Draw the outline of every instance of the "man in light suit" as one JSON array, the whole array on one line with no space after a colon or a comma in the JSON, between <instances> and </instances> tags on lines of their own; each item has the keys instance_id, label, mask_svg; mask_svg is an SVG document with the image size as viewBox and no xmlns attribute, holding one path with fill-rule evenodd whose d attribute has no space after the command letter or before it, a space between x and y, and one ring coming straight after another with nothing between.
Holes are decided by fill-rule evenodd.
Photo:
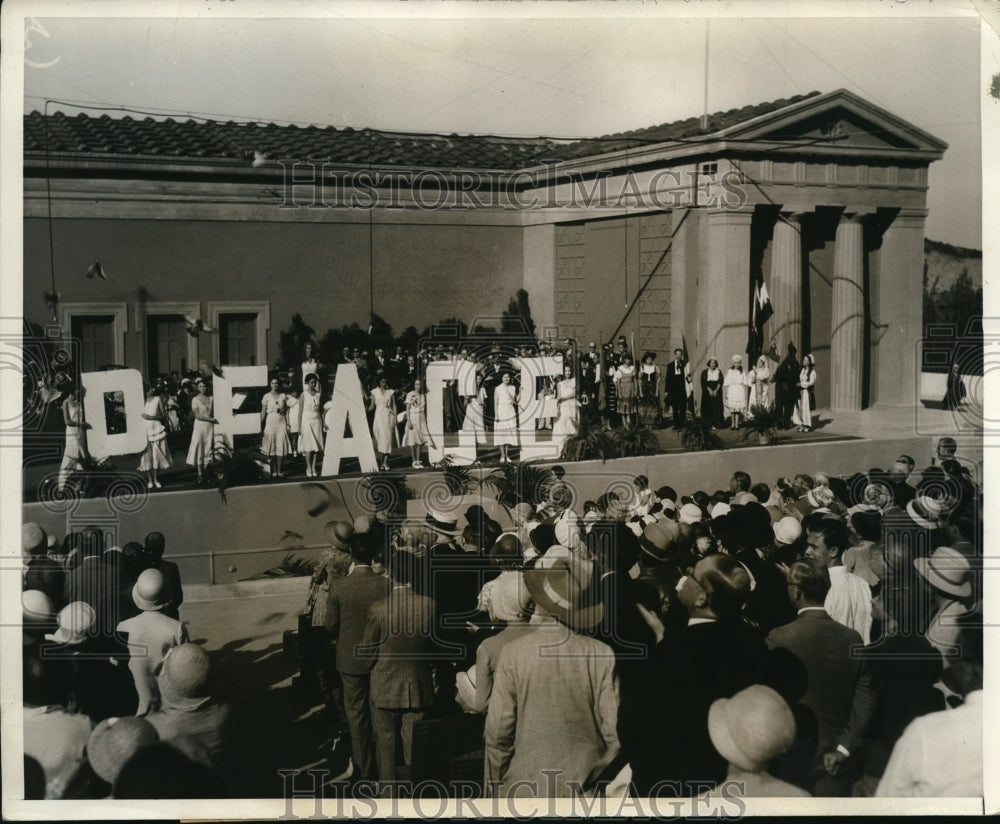
<instances>
[{"instance_id":1,"label":"man in light suit","mask_svg":"<svg viewBox=\"0 0 1000 824\"><path fill-rule=\"evenodd\" d=\"M341 681L344 710L351 739L355 771L354 778L358 780L372 780L376 779L374 738L370 705L370 682L371 672L369 661L359 658L357 652L365 631L372 607L386 599L389 591L389 581L384 575L375 575L370 567L375 548L368 542L354 541L351 550L353 564L347 576L335 579L330 585L325 626L328 633L338 641L336 649L336 665Z\"/></svg>"},{"instance_id":2,"label":"man in light suit","mask_svg":"<svg viewBox=\"0 0 1000 824\"><path fill-rule=\"evenodd\" d=\"M382 795L392 795L397 774L396 736L400 734L405 764L411 761L414 724L422 718L435 699L431 665L435 612L434 601L416 593L411 585L419 581L423 560L410 552L399 549L388 558L391 589L387 598L371 607L361 646L356 653L360 659L368 661L371 667L370 686L380 787Z\"/></svg>"},{"instance_id":3,"label":"man in light suit","mask_svg":"<svg viewBox=\"0 0 1000 824\"><path fill-rule=\"evenodd\" d=\"M819 796L849 796L856 769L862 759L854 757L874 716L877 698L867 667L859 653L863 642L857 631L847 628L830 617L823 605L830 587L830 576L826 567L811 559L793 563L788 574L789 597L798 614L796 620L771 631L766 640L768 647L788 650L804 667L807 684L801 703L813 712L817 721L818 743L810 775L788 773L788 779Z\"/></svg>"}]
</instances>

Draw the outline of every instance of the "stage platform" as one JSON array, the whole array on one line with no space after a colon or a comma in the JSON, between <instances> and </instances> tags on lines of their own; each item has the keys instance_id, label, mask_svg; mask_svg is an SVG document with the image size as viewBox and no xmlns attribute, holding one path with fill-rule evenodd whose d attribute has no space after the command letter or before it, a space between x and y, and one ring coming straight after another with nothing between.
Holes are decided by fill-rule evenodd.
<instances>
[{"instance_id":1,"label":"stage platform","mask_svg":"<svg viewBox=\"0 0 1000 824\"><path fill-rule=\"evenodd\" d=\"M372 509L356 475L336 478L295 478L228 489L225 502L217 490L186 487L131 495L66 501L64 505L24 503L23 520L37 522L57 537L92 524L104 529L110 543L121 545L157 530L166 536L166 557L178 563L185 584L233 584L280 565L286 555L314 561L325 546L324 527L330 520L351 519ZM912 455L919 466L929 465L937 438L948 433L959 443L959 456L973 468L977 480L982 483L983 433L969 423L969 416L922 408L871 410L832 418L822 411L819 419L827 424L812 433L788 433L788 441L772 446L749 446L734 432L721 432L730 447L722 451L688 452L681 450L677 433L663 432L664 455L561 464L579 503L628 486L636 475L647 475L653 488L668 484L681 494L725 488L735 470L748 471L754 480L772 484L778 476L822 472L845 476L874 467L888 467L901 452ZM506 512L497 504L489 486L455 499L449 497L440 471L406 468L393 469L418 496L408 504L410 512L423 514L423 500L434 500L436 508L452 508L464 525L463 513L472 502L480 504L505 527L510 523ZM469 468L473 478L480 478L494 468L486 454L484 466Z\"/></svg>"}]
</instances>

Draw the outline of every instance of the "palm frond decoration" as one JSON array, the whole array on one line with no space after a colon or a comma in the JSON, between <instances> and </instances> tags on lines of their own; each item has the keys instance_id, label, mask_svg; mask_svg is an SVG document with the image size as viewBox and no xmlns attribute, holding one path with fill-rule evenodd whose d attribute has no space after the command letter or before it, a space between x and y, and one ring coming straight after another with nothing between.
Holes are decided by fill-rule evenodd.
<instances>
[{"instance_id":1,"label":"palm frond decoration","mask_svg":"<svg viewBox=\"0 0 1000 824\"><path fill-rule=\"evenodd\" d=\"M648 427L638 423L634 423L627 426L623 425L613 430L611 437L614 442L618 457L630 457L654 455L663 451L656 433Z\"/></svg>"},{"instance_id":2,"label":"palm frond decoration","mask_svg":"<svg viewBox=\"0 0 1000 824\"><path fill-rule=\"evenodd\" d=\"M365 510L374 511L376 517L383 521L406 516L406 501L416 499L417 495L416 491L406 484L405 475L392 473L377 472L364 475L357 488L356 498Z\"/></svg>"},{"instance_id":3,"label":"palm frond decoration","mask_svg":"<svg viewBox=\"0 0 1000 824\"><path fill-rule=\"evenodd\" d=\"M613 440L603 429L599 422L593 422L581 417L577 434L567 437L563 445L561 456L563 460L571 461L594 460L599 459L603 462L610 458L617 457L617 449Z\"/></svg>"},{"instance_id":4,"label":"palm frond decoration","mask_svg":"<svg viewBox=\"0 0 1000 824\"><path fill-rule=\"evenodd\" d=\"M754 437L763 445L769 444L774 445L784 440L778 430L782 423L782 417L775 409L769 406L752 404L748 415L742 426L742 440L749 440Z\"/></svg>"},{"instance_id":5,"label":"palm frond decoration","mask_svg":"<svg viewBox=\"0 0 1000 824\"><path fill-rule=\"evenodd\" d=\"M226 490L233 486L254 484L262 481L263 473L257 461L249 452L234 449L224 438L218 438L213 445L210 463L205 466L204 474L209 484L217 487L224 503L228 504Z\"/></svg>"},{"instance_id":6,"label":"palm frond decoration","mask_svg":"<svg viewBox=\"0 0 1000 824\"><path fill-rule=\"evenodd\" d=\"M520 502L527 502L536 505L545 500L548 488L554 477L551 470L525 463L510 463L500 465L482 479L481 484L490 488L496 493L497 500L508 512Z\"/></svg>"},{"instance_id":7,"label":"palm frond decoration","mask_svg":"<svg viewBox=\"0 0 1000 824\"><path fill-rule=\"evenodd\" d=\"M455 464L452 456L446 455L440 463L442 469L445 482L451 494L457 497L475 492L479 485L479 481L473 477L467 466Z\"/></svg>"},{"instance_id":8,"label":"palm frond decoration","mask_svg":"<svg viewBox=\"0 0 1000 824\"><path fill-rule=\"evenodd\" d=\"M721 450L725 449L724 443L715 430L711 422L701 418L689 418L681 435L682 446L689 451L702 451Z\"/></svg>"}]
</instances>

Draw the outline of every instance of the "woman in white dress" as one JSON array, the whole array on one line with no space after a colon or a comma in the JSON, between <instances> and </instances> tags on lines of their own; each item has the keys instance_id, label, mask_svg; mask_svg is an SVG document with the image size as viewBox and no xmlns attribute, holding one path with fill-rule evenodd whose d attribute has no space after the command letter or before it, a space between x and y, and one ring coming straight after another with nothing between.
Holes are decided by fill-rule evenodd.
<instances>
[{"instance_id":1,"label":"woman in white dress","mask_svg":"<svg viewBox=\"0 0 1000 824\"><path fill-rule=\"evenodd\" d=\"M731 367L727 371L724 381L724 403L727 413L730 417L731 424L730 429L738 429L740 425L740 416L745 414L747 401L747 392L746 379L742 365L742 357L738 355L733 355Z\"/></svg>"},{"instance_id":2,"label":"woman in white dress","mask_svg":"<svg viewBox=\"0 0 1000 824\"><path fill-rule=\"evenodd\" d=\"M494 445L499 446L501 454L501 463L510 463L508 452L510 445L518 445L517 404L517 388L511 383L511 375L509 371L504 371L501 376L501 383L497 385L494 391Z\"/></svg>"},{"instance_id":3,"label":"woman in white dress","mask_svg":"<svg viewBox=\"0 0 1000 824\"><path fill-rule=\"evenodd\" d=\"M140 459L139 470L147 473L147 488L162 488L157 476L157 470L171 467L171 460L167 445L167 413L161 397L161 390L155 387L149 387L142 415L145 425L147 440L147 446Z\"/></svg>"},{"instance_id":4,"label":"woman in white dress","mask_svg":"<svg viewBox=\"0 0 1000 824\"><path fill-rule=\"evenodd\" d=\"M214 443L214 427L219 423L213 416L213 404L212 399L207 393L207 382L202 378L198 378L196 382L197 395L191 399L191 416L193 420L192 436L187 457L186 463L197 468L197 483L202 483L204 479L204 466L211 462Z\"/></svg>"},{"instance_id":5,"label":"woman in white dress","mask_svg":"<svg viewBox=\"0 0 1000 824\"><path fill-rule=\"evenodd\" d=\"M300 415L300 448L306 458L306 477L315 477L317 474L315 465L317 452L323 450L323 428L321 410L321 394L318 387L318 379L316 373L309 373L305 378L305 388L299 401Z\"/></svg>"},{"instance_id":6,"label":"woman in white dress","mask_svg":"<svg viewBox=\"0 0 1000 824\"><path fill-rule=\"evenodd\" d=\"M485 408L487 397L486 389L483 385L483 376L481 371L477 371L475 379L477 393L469 399L462 428L463 432L474 433L476 445L488 443L485 425Z\"/></svg>"},{"instance_id":7,"label":"woman in white dress","mask_svg":"<svg viewBox=\"0 0 1000 824\"><path fill-rule=\"evenodd\" d=\"M814 388L817 377L814 358L810 353L803 357L802 365L799 376L798 385L800 396L793 414L793 421L797 426L797 430L801 432L811 431Z\"/></svg>"},{"instance_id":8,"label":"woman in white dress","mask_svg":"<svg viewBox=\"0 0 1000 824\"><path fill-rule=\"evenodd\" d=\"M426 421L426 396L421 379L417 378L414 382L414 388L407 394L404 402L406 426L404 440L404 445L409 446L411 450L412 466L417 469L423 468L421 457L422 446L430 442L430 437Z\"/></svg>"},{"instance_id":9,"label":"woman in white dress","mask_svg":"<svg viewBox=\"0 0 1000 824\"><path fill-rule=\"evenodd\" d=\"M303 361L301 365L302 383L304 388L307 375L312 374L318 374L319 364L313 356L314 348L312 343L306 343L304 347L303 356Z\"/></svg>"},{"instance_id":10,"label":"woman in white dress","mask_svg":"<svg viewBox=\"0 0 1000 824\"><path fill-rule=\"evenodd\" d=\"M387 379L383 376L379 381L379 385L371 391L369 408L374 411L372 430L376 451L380 457L380 469L389 470L389 456L393 449L393 442L395 427L395 393L390 387Z\"/></svg>"},{"instance_id":11,"label":"woman in white dress","mask_svg":"<svg viewBox=\"0 0 1000 824\"><path fill-rule=\"evenodd\" d=\"M62 411L66 431L64 452L58 476L57 486L60 490L64 488L71 474L81 468L81 459L88 457L82 401L84 390L80 388L70 393L63 402Z\"/></svg>"},{"instance_id":12,"label":"woman in white dress","mask_svg":"<svg viewBox=\"0 0 1000 824\"><path fill-rule=\"evenodd\" d=\"M279 381L276 376L270 380L270 391L263 399L261 414L263 423L263 433L261 445L261 452L268 457L272 477L283 478L282 465L285 456L291 452L291 446L288 435L287 412L287 400L285 395L279 392Z\"/></svg>"},{"instance_id":13,"label":"woman in white dress","mask_svg":"<svg viewBox=\"0 0 1000 824\"><path fill-rule=\"evenodd\" d=\"M577 388L572 366L566 365L563 370L563 376L556 386L556 397L558 405L558 416L553 427L553 437L577 435L579 425L580 406L576 396Z\"/></svg>"},{"instance_id":14,"label":"woman in white dress","mask_svg":"<svg viewBox=\"0 0 1000 824\"><path fill-rule=\"evenodd\" d=\"M290 448L290 455L300 455L298 444L300 419L299 398L299 391L293 386L286 397L286 419L288 423Z\"/></svg>"},{"instance_id":15,"label":"woman in white dress","mask_svg":"<svg viewBox=\"0 0 1000 824\"><path fill-rule=\"evenodd\" d=\"M747 373L747 383L749 391L749 398L747 410L747 418L752 417L752 410L755 405L769 409L773 407L773 399L772 395L773 385L770 381L771 375L766 356L762 355L757 360L755 366Z\"/></svg>"}]
</instances>

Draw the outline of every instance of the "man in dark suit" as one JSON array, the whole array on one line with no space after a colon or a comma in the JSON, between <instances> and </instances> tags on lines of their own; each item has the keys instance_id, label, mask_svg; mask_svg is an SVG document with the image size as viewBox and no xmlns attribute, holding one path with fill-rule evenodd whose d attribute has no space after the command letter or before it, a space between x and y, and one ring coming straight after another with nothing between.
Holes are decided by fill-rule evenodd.
<instances>
[{"instance_id":1,"label":"man in dark suit","mask_svg":"<svg viewBox=\"0 0 1000 824\"><path fill-rule=\"evenodd\" d=\"M807 684L801 703L814 713L817 723L818 741L813 764L800 766L812 768L789 772L779 768L785 778L818 796L849 796L861 759L857 757L862 738L874 717L877 698L868 670L861 656L851 652L863 649L861 636L857 632L834 621L823 607L830 585L830 577L827 569L815 561L805 560L793 563L788 574L788 593L799 616L792 623L773 629L766 639L767 647L787 649L804 667Z\"/></svg>"},{"instance_id":2,"label":"man in dark suit","mask_svg":"<svg viewBox=\"0 0 1000 824\"><path fill-rule=\"evenodd\" d=\"M372 606L357 657L372 666L370 684L380 789L382 795L391 795L396 781L397 736L401 737L404 763L411 762L414 725L433 704L434 690L431 666L435 609L432 599L415 592L410 586L425 573L420 570L424 560L405 550L397 550L389 557L390 593L386 599Z\"/></svg>"},{"instance_id":3,"label":"man in dark suit","mask_svg":"<svg viewBox=\"0 0 1000 824\"><path fill-rule=\"evenodd\" d=\"M766 635L771 629L791 622L797 616L788 599L785 576L773 561L774 533L767 510L759 503L750 503L736 507L725 516L730 528L726 529L723 541L730 553L746 567L755 580L756 585L746 604L744 615L758 626L762 634Z\"/></svg>"},{"instance_id":4,"label":"man in dark suit","mask_svg":"<svg viewBox=\"0 0 1000 824\"><path fill-rule=\"evenodd\" d=\"M792 425L792 415L798 395L796 387L799 375L799 367L796 356L797 350L793 343L789 342L786 357L775 370L774 375L776 410L782 415L782 429L790 429Z\"/></svg>"},{"instance_id":5,"label":"man in dark suit","mask_svg":"<svg viewBox=\"0 0 1000 824\"><path fill-rule=\"evenodd\" d=\"M763 679L767 648L757 630L741 620L740 612L750 593L750 578L745 568L731 555L713 554L700 559L677 584L676 593L688 616L687 626L666 635L661 620L642 605L636 606L658 639L653 654L657 702L648 715L648 722L631 742L622 737L622 747L629 747L634 786L640 797L692 796L716 786L726 776L727 764L712 745L708 730L708 709L717 698L727 698Z\"/></svg>"},{"instance_id":6,"label":"man in dark suit","mask_svg":"<svg viewBox=\"0 0 1000 824\"><path fill-rule=\"evenodd\" d=\"M376 778L373 728L370 706L370 684L371 670L368 661L359 658L357 652L366 628L371 607L387 599L390 581L384 576L374 574L370 568L375 548L368 542L354 541L351 550L353 565L347 576L335 579L330 585L325 626L328 633L338 641L336 649L336 665L341 681L344 710L351 739L355 771L354 778L358 780L372 780Z\"/></svg>"},{"instance_id":7,"label":"man in dark suit","mask_svg":"<svg viewBox=\"0 0 1000 824\"><path fill-rule=\"evenodd\" d=\"M683 358L683 351L679 348L674 350L674 359L666 369L665 382L665 389L667 398L672 410L673 420L673 426L675 430L683 427L686 420L687 396L687 378L686 369L687 365Z\"/></svg>"},{"instance_id":8,"label":"man in dark suit","mask_svg":"<svg viewBox=\"0 0 1000 824\"><path fill-rule=\"evenodd\" d=\"M145 552L148 557L152 567L160 571L169 584L172 595L170 605L160 611L165 615L179 621L179 607L183 600L183 593L179 571L177 564L163 559L165 548L165 539L161 532L150 532L145 539Z\"/></svg>"}]
</instances>

